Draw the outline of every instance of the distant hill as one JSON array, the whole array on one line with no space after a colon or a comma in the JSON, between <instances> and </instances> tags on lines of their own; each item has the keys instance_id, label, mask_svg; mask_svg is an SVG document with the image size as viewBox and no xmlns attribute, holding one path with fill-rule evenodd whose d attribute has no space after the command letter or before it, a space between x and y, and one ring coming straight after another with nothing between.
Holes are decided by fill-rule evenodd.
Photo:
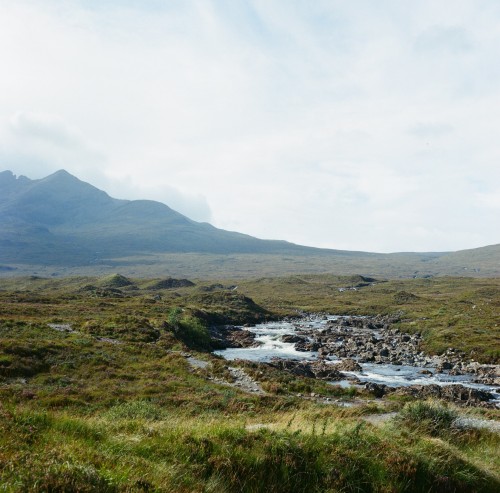
<instances>
[{"instance_id":1,"label":"distant hill","mask_svg":"<svg viewBox=\"0 0 500 493\"><path fill-rule=\"evenodd\" d=\"M17 178L9 171L0 172L0 263L35 263L61 265L83 265L109 258L125 257L143 254L173 252L189 252L222 254L233 253L253 253L308 254L321 252L320 249L299 246L283 241L262 240L243 234L218 229L207 223L196 222L158 202L146 200L117 200L89 184L81 181L63 169L45 178L38 180L31 180L22 176ZM344 252L347 256L352 252Z\"/></svg>"},{"instance_id":2,"label":"distant hill","mask_svg":"<svg viewBox=\"0 0 500 493\"><path fill-rule=\"evenodd\" d=\"M37 273L56 275L83 274L104 274L112 272L118 268L128 275L159 276L232 277L330 272L342 274L352 273L390 277L422 277L440 275L500 276L500 245L456 252L375 254L377 253L321 249L296 245L285 241L263 240L244 234L222 230L207 223L196 222L158 202L146 200L119 200L61 170L45 178L35 181L23 176L17 177L10 171L0 172L0 276L6 276Z\"/></svg>"}]
</instances>

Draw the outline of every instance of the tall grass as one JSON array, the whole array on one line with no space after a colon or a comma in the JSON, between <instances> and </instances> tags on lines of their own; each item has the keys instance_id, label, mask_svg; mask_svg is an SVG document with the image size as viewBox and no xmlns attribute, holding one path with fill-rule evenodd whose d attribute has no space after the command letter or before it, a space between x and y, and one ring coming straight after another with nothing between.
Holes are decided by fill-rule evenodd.
<instances>
[{"instance_id":1,"label":"tall grass","mask_svg":"<svg viewBox=\"0 0 500 493\"><path fill-rule=\"evenodd\" d=\"M360 421L338 418L334 427L317 426L310 422L307 432L302 424L307 414L294 415L288 427L284 415L281 429L261 428L251 432L240 424L218 417L207 420L204 416L186 418L165 413L162 420L158 420L149 403L139 402L128 406L118 405L108 413L93 417L78 418L59 413L32 413L17 409L1 413L0 424L5 433L0 436L0 492L38 491L65 491L128 492L136 491L181 492L195 491L242 492L385 492L498 491L500 482L491 475L463 459L460 451L440 441L431 441L418 433L408 436L390 428L378 429ZM310 418L319 422L324 412ZM25 437L21 442L12 439L17 436Z\"/></svg>"},{"instance_id":2,"label":"tall grass","mask_svg":"<svg viewBox=\"0 0 500 493\"><path fill-rule=\"evenodd\" d=\"M449 432L452 428L453 422L457 419L458 415L456 411L437 402L419 401L407 403L400 412L397 418L400 424L419 431L433 436L437 436L445 432Z\"/></svg>"}]
</instances>

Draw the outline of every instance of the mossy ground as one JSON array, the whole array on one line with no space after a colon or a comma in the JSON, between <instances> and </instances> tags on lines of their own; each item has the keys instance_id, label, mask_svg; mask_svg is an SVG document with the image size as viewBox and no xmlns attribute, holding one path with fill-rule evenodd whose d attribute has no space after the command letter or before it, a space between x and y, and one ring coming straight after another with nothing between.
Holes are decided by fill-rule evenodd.
<instances>
[{"instance_id":1,"label":"mossy ground","mask_svg":"<svg viewBox=\"0 0 500 493\"><path fill-rule=\"evenodd\" d=\"M214 289L213 283L197 282L195 286L151 293L146 287L152 281L132 279L132 283L109 289L96 279L80 278L56 280L31 278L2 281L0 290L0 491L126 491L213 492L367 491L386 492L409 491L500 491L500 436L492 432L453 428L453 411L436 402L417 409L396 401L381 407L376 401L350 409L297 397L297 393L315 393L350 400L355 392L274 371L261 376L256 365L243 365L269 392L264 395L248 394L229 386L214 383L213 377L227 377L223 362L211 356L207 327L210 323L240 323L296 314L299 310L365 314L401 312L401 329L422 331L429 351L455 345L469 352L474 347L479 360L498 360L498 326L498 280L456 279L393 281L362 287L357 291L338 291L361 281L355 278L297 276L283 279L264 279L239 282L237 290L228 282ZM387 409L400 412L400 417L377 427L364 421L363 415L380 412ZM191 368L184 352L211 363L207 368ZM497 411L469 410L477 415L499 418ZM73 332L51 328L48 324L71 324ZM447 341L451 329L456 337Z\"/></svg>"}]
</instances>

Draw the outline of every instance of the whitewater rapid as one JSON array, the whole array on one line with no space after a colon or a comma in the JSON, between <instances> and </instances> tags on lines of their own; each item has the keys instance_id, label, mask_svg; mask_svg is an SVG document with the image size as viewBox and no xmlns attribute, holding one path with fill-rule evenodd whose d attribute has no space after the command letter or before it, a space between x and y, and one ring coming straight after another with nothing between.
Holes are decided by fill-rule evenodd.
<instances>
[{"instance_id":1,"label":"whitewater rapid","mask_svg":"<svg viewBox=\"0 0 500 493\"><path fill-rule=\"evenodd\" d=\"M318 353L314 351L296 351L294 343L281 341L283 335L295 335L298 331L306 329L314 329L321 330L329 321L338 319L339 317L331 315L312 318L301 322L284 321L259 324L245 329L255 334L255 347L241 348L231 348L215 351L216 354L228 360L242 359L257 362L269 362L276 358L303 361L314 361L318 359ZM369 363L359 363L362 371L341 371L349 377L355 377L364 383L368 382L386 385L392 387L435 384L439 385L462 384L463 386L489 392L494 396L495 401L500 402L500 387L495 385L487 385L474 382L475 374L451 375L447 371L437 372L435 368L415 366ZM333 365L341 362L336 356L329 356L322 359L325 363ZM344 386L351 385L347 380L331 383ZM422 374L426 370L433 370L428 374Z\"/></svg>"}]
</instances>

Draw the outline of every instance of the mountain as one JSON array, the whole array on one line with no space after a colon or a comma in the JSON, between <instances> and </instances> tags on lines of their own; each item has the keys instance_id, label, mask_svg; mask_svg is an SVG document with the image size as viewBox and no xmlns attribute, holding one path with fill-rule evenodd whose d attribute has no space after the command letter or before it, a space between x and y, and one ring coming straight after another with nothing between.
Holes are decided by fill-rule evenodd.
<instances>
[{"instance_id":1,"label":"mountain","mask_svg":"<svg viewBox=\"0 0 500 493\"><path fill-rule=\"evenodd\" d=\"M223 254L232 253L264 253L297 254L318 253L319 249L298 246L284 241L261 240L247 235L218 229L207 223L196 222L158 202L146 200L117 200L93 186L78 179L63 169L45 178L38 180L31 180L23 176L17 178L11 171L0 172L0 263L29 263L82 265L108 258L115 258L154 253L179 252L190 252Z\"/></svg>"},{"instance_id":2,"label":"mountain","mask_svg":"<svg viewBox=\"0 0 500 493\"><path fill-rule=\"evenodd\" d=\"M109 273L118 266L122 272L132 275L152 277L162 274L201 277L245 277L259 275L279 275L297 273L314 273L361 274L369 276L398 277L427 277L443 275L476 276L500 276L500 245L455 252L378 254L374 253L321 249L296 245L285 241L263 240L239 233L222 230L207 223L196 222L158 202L146 200L119 200L61 170L45 178L35 181L23 176L16 177L11 171L0 172L0 275L13 275L43 273L54 275Z\"/></svg>"}]
</instances>

